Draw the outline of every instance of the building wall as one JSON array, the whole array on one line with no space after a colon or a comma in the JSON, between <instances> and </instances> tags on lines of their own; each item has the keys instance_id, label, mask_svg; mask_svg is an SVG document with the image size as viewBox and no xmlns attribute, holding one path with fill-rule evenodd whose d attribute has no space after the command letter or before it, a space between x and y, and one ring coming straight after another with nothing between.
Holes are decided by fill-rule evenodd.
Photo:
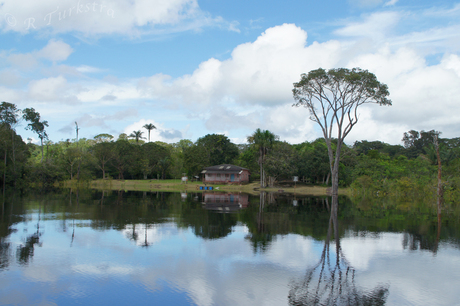
<instances>
[{"instance_id":1,"label":"building wall","mask_svg":"<svg viewBox=\"0 0 460 306\"><path fill-rule=\"evenodd\" d=\"M224 183L228 182L232 183L247 182L249 181L249 171L247 170L243 170L241 174L235 173L233 174L234 176L234 180L232 181L232 174L229 173L206 173L204 178L204 182L211 183Z\"/></svg>"}]
</instances>

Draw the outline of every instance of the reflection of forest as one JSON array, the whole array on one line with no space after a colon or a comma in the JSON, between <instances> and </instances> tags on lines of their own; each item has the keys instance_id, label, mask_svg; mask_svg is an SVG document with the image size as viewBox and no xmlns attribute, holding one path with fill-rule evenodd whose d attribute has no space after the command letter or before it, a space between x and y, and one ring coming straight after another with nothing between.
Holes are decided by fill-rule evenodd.
<instances>
[{"instance_id":1,"label":"reflection of forest","mask_svg":"<svg viewBox=\"0 0 460 306\"><path fill-rule=\"evenodd\" d=\"M174 222L179 228L191 228L196 235L205 239L218 239L229 235L236 225L245 225L248 230L247 239L252 245L255 252L266 250L278 235L295 234L312 237L321 241L326 241L330 216L330 204L325 197L297 197L276 193L261 193L260 197L249 196L245 203L247 207L230 214L224 214L206 209L206 195L189 193L138 192L77 190L66 189L49 192L34 191L23 195L8 193L3 206L0 222L0 269L5 269L14 258L20 263L25 263L33 256L35 247L47 238L39 231L40 223L58 219L60 232L69 232L69 246L78 238L78 227L89 227L99 230L111 229L125 231L127 238L141 245L150 246L148 230L157 224ZM395 205L375 203L353 204L347 197L340 197L337 216L341 224L338 236L343 237L347 231L367 233L392 232L404 233L403 246L409 249L425 249L436 252L439 242L446 241L460 246L459 216L455 214L446 214L442 219L442 227L438 228L435 210L418 206L412 209ZM12 247L8 237L17 230L15 225L24 220L32 212L34 220L39 220L34 231L23 235L21 247Z\"/></svg>"},{"instance_id":2,"label":"reflection of forest","mask_svg":"<svg viewBox=\"0 0 460 306\"><path fill-rule=\"evenodd\" d=\"M303 279L291 284L291 288L288 298L291 305L384 305L388 294L388 287L384 285L380 286L368 291L362 289L356 285L356 271L347 261L342 251L340 243L338 213L338 198L334 197L330 207L330 218L328 224L327 234L320 260L316 265L308 269ZM335 248L335 253L330 247L332 243Z\"/></svg>"}]
</instances>

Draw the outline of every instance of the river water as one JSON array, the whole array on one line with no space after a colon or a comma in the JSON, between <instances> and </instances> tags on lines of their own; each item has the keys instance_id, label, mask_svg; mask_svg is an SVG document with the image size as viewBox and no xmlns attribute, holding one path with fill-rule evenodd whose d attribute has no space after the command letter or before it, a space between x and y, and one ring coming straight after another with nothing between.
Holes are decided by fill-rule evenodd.
<instances>
[{"instance_id":1,"label":"river water","mask_svg":"<svg viewBox=\"0 0 460 306\"><path fill-rule=\"evenodd\" d=\"M446 212L439 227L434 207L429 204L375 202L370 200L353 203L346 197L338 198L338 209L334 209L330 198L324 197L298 197L279 194L263 194L257 197L244 194L213 193L107 192L69 189L50 192L35 191L24 194L8 194L3 202L0 224L0 305L294 305L460 305L460 217L456 211Z\"/></svg>"}]
</instances>

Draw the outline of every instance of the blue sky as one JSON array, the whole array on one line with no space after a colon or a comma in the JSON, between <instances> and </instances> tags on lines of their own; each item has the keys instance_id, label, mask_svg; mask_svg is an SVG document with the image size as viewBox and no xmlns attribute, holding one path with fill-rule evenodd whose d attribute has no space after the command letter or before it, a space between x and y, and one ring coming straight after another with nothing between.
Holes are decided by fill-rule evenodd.
<instances>
[{"instance_id":1,"label":"blue sky","mask_svg":"<svg viewBox=\"0 0 460 306\"><path fill-rule=\"evenodd\" d=\"M268 129L290 143L310 142L320 136L306 109L292 107L292 84L300 79L300 74L318 68L359 67L373 72L380 81L388 85L393 107L367 105L360 108L360 120L346 140L350 145L356 140L379 140L399 145L404 132L412 129L441 131L443 137L459 137L460 112L460 2L443 1L365 0L331 1L258 1L170 0L166 1L128 0L107 1L67 0L2 0L0 6L0 100L15 103L20 108L33 107L49 122L48 135L53 142L75 137L75 120L80 126L80 137L91 138L100 133L109 133L115 136L141 129L145 123L154 123L158 129L152 132L152 141L176 142L182 139L196 139L210 133L222 133L237 143L243 143L256 128ZM25 138L38 138L24 129L24 123L16 129Z\"/></svg>"}]
</instances>

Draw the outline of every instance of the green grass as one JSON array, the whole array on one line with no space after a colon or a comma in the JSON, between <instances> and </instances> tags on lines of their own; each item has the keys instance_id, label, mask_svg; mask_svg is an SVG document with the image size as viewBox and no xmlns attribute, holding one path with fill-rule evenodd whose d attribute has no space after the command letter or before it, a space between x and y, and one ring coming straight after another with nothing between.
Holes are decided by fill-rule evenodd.
<instances>
[{"instance_id":1,"label":"green grass","mask_svg":"<svg viewBox=\"0 0 460 306\"><path fill-rule=\"evenodd\" d=\"M83 187L87 187L100 190L115 190L138 191L189 191L204 192L198 188L205 185L203 182L192 182L190 181L185 184L179 179L157 180L112 180L114 179L104 180L100 179L84 183ZM242 192L254 194L258 194L260 191L292 193L307 195L327 195L327 188L318 186L306 186L286 187L260 188L259 182L252 182L252 183L240 185L222 184L207 184L207 186L213 186L213 191L236 192ZM78 185L78 181L67 181L62 184L65 187L74 187ZM340 192L342 194L347 194L348 190L343 188Z\"/></svg>"}]
</instances>

